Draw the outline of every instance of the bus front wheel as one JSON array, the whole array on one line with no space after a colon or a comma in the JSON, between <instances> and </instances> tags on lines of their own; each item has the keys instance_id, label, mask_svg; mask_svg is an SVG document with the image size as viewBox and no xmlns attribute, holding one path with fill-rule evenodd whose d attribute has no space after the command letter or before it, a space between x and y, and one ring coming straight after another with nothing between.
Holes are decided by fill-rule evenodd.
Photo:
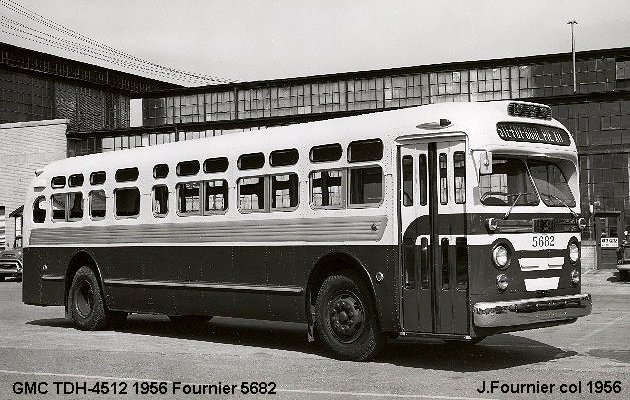
<instances>
[{"instance_id":1,"label":"bus front wheel","mask_svg":"<svg viewBox=\"0 0 630 400\"><path fill-rule=\"evenodd\" d=\"M316 313L315 324L317 334L320 341L339 359L359 361L366 360L376 355L382 348L386 341L385 335L380 331L377 320L375 308L371 300L370 292L361 277L352 271L343 271L345 272L330 276L324 282L318 294L315 309Z\"/></svg>"},{"instance_id":2,"label":"bus front wheel","mask_svg":"<svg viewBox=\"0 0 630 400\"><path fill-rule=\"evenodd\" d=\"M98 330L106 327L108 320L103 297L96 277L93 271L88 266L83 266L75 273L68 295L68 305L71 316L77 326L83 330Z\"/></svg>"}]
</instances>

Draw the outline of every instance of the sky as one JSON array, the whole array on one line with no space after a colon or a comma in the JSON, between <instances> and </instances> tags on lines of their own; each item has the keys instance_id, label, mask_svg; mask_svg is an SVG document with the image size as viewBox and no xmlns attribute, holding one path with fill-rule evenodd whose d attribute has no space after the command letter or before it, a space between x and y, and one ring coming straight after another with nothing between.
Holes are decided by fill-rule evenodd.
<instances>
[{"instance_id":1,"label":"sky","mask_svg":"<svg viewBox=\"0 0 630 400\"><path fill-rule=\"evenodd\" d=\"M74 31L136 57L174 69L239 81L247 81L452 62L571 52L571 31L568 20L576 20L575 35L577 51L630 46L630 8L627 0L444 0L440 1L408 0L363 0L357 1L303 0L179 0L0 0L0 14L5 25L10 20L70 40L74 38L51 30L7 8L6 4L16 3ZM83 55L29 41L7 33L14 32L3 27L2 41L37 50L147 76L147 70L127 69L128 65L111 65ZM178 82L188 86L194 83Z\"/></svg>"}]
</instances>

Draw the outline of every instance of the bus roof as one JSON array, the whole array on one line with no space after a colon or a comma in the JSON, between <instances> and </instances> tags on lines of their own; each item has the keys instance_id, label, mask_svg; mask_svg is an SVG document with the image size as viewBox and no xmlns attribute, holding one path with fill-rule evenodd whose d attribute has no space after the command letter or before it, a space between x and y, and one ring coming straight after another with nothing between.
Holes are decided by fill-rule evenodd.
<instances>
[{"instance_id":1,"label":"bus roof","mask_svg":"<svg viewBox=\"0 0 630 400\"><path fill-rule=\"evenodd\" d=\"M149 164L169 163L182 161L260 152L267 153L271 151L297 147L309 148L318 145L379 137L386 142L404 136L415 135L420 138L424 134L439 135L439 132L465 132L476 147L487 148L509 146L514 148L523 147L521 143L507 142L499 138L496 127L497 122L512 122L542 124L565 129L558 121L509 116L507 111L508 103L533 104L524 102L504 101L489 102L463 102L434 104L299 124L228 134L221 136L190 140L112 152L73 157L50 163L41 174L46 177L53 169L55 175L78 173L88 167L91 171L108 170ZM540 148L555 149L558 153L575 152L575 145L571 137L569 146L560 146L535 144ZM431 124L435 123L437 128L440 120L448 120L449 124L445 129L431 129Z\"/></svg>"}]
</instances>

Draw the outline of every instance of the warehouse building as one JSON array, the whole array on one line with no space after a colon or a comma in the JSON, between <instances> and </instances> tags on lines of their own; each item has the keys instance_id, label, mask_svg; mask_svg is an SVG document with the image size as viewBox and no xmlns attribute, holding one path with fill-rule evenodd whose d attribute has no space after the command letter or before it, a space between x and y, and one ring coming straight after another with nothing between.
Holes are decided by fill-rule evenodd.
<instances>
[{"instance_id":1,"label":"warehouse building","mask_svg":"<svg viewBox=\"0 0 630 400\"><path fill-rule=\"evenodd\" d=\"M130 99L139 93L175 87L174 85L21 48L0 42L0 250L5 245L12 246L16 235L22 229L19 208L23 202L26 187L34 176L34 171L53 161L67 156L67 135L73 132L128 128L130 124Z\"/></svg>"}]
</instances>

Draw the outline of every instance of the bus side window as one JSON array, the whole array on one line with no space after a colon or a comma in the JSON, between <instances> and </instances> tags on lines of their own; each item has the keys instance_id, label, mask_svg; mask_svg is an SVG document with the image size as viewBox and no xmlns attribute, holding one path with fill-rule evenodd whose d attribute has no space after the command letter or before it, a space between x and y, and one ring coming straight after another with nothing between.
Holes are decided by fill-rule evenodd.
<instances>
[{"instance_id":1,"label":"bus side window","mask_svg":"<svg viewBox=\"0 0 630 400\"><path fill-rule=\"evenodd\" d=\"M402 159L402 178L403 200L403 206L409 206L413 205L413 159L410 155L405 155Z\"/></svg>"},{"instance_id":2,"label":"bus side window","mask_svg":"<svg viewBox=\"0 0 630 400\"><path fill-rule=\"evenodd\" d=\"M448 189L447 166L447 157L445 153L440 153L439 158L439 169L440 191L440 204L444 205L448 203Z\"/></svg>"},{"instance_id":3,"label":"bus side window","mask_svg":"<svg viewBox=\"0 0 630 400\"><path fill-rule=\"evenodd\" d=\"M177 210L180 215L200 215L201 211L200 203L201 199L200 194L200 182L195 181L193 182L178 183L176 186L177 200Z\"/></svg>"},{"instance_id":4,"label":"bus side window","mask_svg":"<svg viewBox=\"0 0 630 400\"><path fill-rule=\"evenodd\" d=\"M465 152L458 151L453 154L454 182L454 189L455 203L460 204L464 204L466 201L466 185L465 174L466 176L465 167Z\"/></svg>"},{"instance_id":5,"label":"bus side window","mask_svg":"<svg viewBox=\"0 0 630 400\"><path fill-rule=\"evenodd\" d=\"M343 171L339 169L335 170L314 171L310 173L311 193L311 206L316 207L343 208L344 192L342 184L343 180Z\"/></svg>"},{"instance_id":6,"label":"bus side window","mask_svg":"<svg viewBox=\"0 0 630 400\"><path fill-rule=\"evenodd\" d=\"M68 221L74 221L81 220L83 217L83 194L80 192L72 192L68 194Z\"/></svg>"},{"instance_id":7,"label":"bus side window","mask_svg":"<svg viewBox=\"0 0 630 400\"><path fill-rule=\"evenodd\" d=\"M44 196L40 196L33 202L33 223L44 223L46 218L46 203L45 205L46 200Z\"/></svg>"},{"instance_id":8,"label":"bus side window","mask_svg":"<svg viewBox=\"0 0 630 400\"><path fill-rule=\"evenodd\" d=\"M120 188L114 190L115 208L115 215L118 217L134 217L139 215L140 205L140 193L138 188L132 187L134 188Z\"/></svg>"},{"instance_id":9,"label":"bus side window","mask_svg":"<svg viewBox=\"0 0 630 400\"><path fill-rule=\"evenodd\" d=\"M265 190L264 177L251 177L239 178L237 182L238 192L238 207L240 211L265 211Z\"/></svg>"},{"instance_id":10,"label":"bus side window","mask_svg":"<svg viewBox=\"0 0 630 400\"><path fill-rule=\"evenodd\" d=\"M298 187L299 183L297 174L293 173L288 174L278 175L271 176L271 202L272 200L271 209L288 209L298 207Z\"/></svg>"},{"instance_id":11,"label":"bus side window","mask_svg":"<svg viewBox=\"0 0 630 400\"><path fill-rule=\"evenodd\" d=\"M65 193L55 194L51 195L52 217L53 221L65 221L66 217L66 203L67 197Z\"/></svg>"},{"instance_id":12,"label":"bus side window","mask_svg":"<svg viewBox=\"0 0 630 400\"><path fill-rule=\"evenodd\" d=\"M93 220L97 220L104 219L106 214L106 196L104 190L94 190L89 193L89 208L90 216Z\"/></svg>"},{"instance_id":13,"label":"bus side window","mask_svg":"<svg viewBox=\"0 0 630 400\"><path fill-rule=\"evenodd\" d=\"M354 168L349 170L349 201L349 205L368 205L379 206L383 198L383 175L381 166L373 166L371 167Z\"/></svg>"},{"instance_id":14,"label":"bus side window","mask_svg":"<svg viewBox=\"0 0 630 400\"><path fill-rule=\"evenodd\" d=\"M228 186L226 180L210 180L204 182L204 214L208 214L214 212L227 210L228 206Z\"/></svg>"},{"instance_id":15,"label":"bus side window","mask_svg":"<svg viewBox=\"0 0 630 400\"><path fill-rule=\"evenodd\" d=\"M167 215L168 211L168 187L165 185L157 185L153 187L153 213L155 217L163 217Z\"/></svg>"},{"instance_id":16,"label":"bus side window","mask_svg":"<svg viewBox=\"0 0 630 400\"><path fill-rule=\"evenodd\" d=\"M420 197L419 201L420 205L425 206L427 205L427 181L428 183L427 174L427 159L425 154L421 154L419 157L419 191Z\"/></svg>"}]
</instances>

